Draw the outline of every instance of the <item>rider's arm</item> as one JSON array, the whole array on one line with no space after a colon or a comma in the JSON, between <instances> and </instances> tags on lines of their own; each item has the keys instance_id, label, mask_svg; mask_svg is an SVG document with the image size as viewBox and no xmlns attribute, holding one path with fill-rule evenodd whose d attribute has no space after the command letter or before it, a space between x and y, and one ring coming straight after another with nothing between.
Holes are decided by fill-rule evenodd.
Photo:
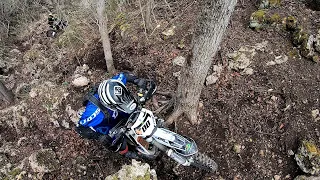
<instances>
[{"instance_id":1,"label":"rider's arm","mask_svg":"<svg viewBox=\"0 0 320 180\"><path fill-rule=\"evenodd\" d=\"M90 128L88 127L86 127L82 125L78 124L75 129L76 131L81 137L89 139L93 139L98 140L100 135L100 133L96 132Z\"/></svg>"},{"instance_id":2,"label":"rider's arm","mask_svg":"<svg viewBox=\"0 0 320 180\"><path fill-rule=\"evenodd\" d=\"M126 78L127 82L133 83L134 84L141 88L145 89L146 87L146 80L143 78L139 78L133 74L128 72L124 72L122 73Z\"/></svg>"}]
</instances>

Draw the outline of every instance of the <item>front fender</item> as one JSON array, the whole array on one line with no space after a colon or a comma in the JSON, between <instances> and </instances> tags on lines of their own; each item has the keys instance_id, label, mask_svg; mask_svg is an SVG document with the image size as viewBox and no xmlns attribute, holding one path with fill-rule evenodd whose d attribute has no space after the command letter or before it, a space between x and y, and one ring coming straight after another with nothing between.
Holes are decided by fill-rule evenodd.
<instances>
[{"instance_id":1,"label":"front fender","mask_svg":"<svg viewBox=\"0 0 320 180\"><path fill-rule=\"evenodd\" d=\"M167 129L163 128L158 128L154 134L153 134L152 138L159 143L170 148L174 150L178 153L184 156L190 156L197 153L198 151L197 145L196 144L194 140L190 138L182 136Z\"/></svg>"}]
</instances>

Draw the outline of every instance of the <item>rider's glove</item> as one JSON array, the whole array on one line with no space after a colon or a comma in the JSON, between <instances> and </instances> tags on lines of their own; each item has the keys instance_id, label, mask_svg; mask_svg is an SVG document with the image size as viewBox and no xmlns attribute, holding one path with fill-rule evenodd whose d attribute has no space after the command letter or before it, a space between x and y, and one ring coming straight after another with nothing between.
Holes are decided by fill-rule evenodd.
<instances>
[{"instance_id":1,"label":"rider's glove","mask_svg":"<svg viewBox=\"0 0 320 180\"><path fill-rule=\"evenodd\" d=\"M136 79L135 78L134 83L140 88L146 90L147 88L147 83L146 79L140 78Z\"/></svg>"}]
</instances>

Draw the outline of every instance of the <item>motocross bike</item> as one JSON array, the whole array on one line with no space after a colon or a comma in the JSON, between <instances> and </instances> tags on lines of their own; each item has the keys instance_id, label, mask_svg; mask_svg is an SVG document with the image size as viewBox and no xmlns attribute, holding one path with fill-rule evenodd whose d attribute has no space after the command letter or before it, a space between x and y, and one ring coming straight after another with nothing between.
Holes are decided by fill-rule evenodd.
<instances>
[{"instance_id":1,"label":"motocross bike","mask_svg":"<svg viewBox=\"0 0 320 180\"><path fill-rule=\"evenodd\" d=\"M129 144L137 150L140 153L149 157L155 157L159 155L160 151L164 152L168 156L183 166L194 166L209 171L213 171L217 170L217 164L207 156L199 152L196 144L193 139L180 135L169 130L163 126L163 120L155 116L152 111L144 108L146 101L150 99L156 90L156 86L154 82L148 79L148 86L147 90L139 89L138 98L139 106L136 111L131 114L129 118L121 121L113 128L110 131L109 135L115 139L114 143L119 139L124 136Z\"/></svg>"},{"instance_id":2,"label":"motocross bike","mask_svg":"<svg viewBox=\"0 0 320 180\"><path fill-rule=\"evenodd\" d=\"M65 31L64 30L68 25L68 21L62 20L57 20L55 21L54 21L52 25L49 26L49 30L46 33L47 37L56 38L59 32Z\"/></svg>"}]
</instances>

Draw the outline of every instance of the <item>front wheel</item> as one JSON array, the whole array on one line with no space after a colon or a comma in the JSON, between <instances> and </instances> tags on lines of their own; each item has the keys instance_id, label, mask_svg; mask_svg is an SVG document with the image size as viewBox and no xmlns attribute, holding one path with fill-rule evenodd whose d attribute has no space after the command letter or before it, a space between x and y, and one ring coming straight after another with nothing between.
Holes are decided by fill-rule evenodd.
<instances>
[{"instance_id":1,"label":"front wheel","mask_svg":"<svg viewBox=\"0 0 320 180\"><path fill-rule=\"evenodd\" d=\"M219 168L218 167L217 163L206 155L201 153L196 153L196 154L192 156L193 163L192 161L191 164L191 165L199 168L202 169L209 171L215 171Z\"/></svg>"}]
</instances>

